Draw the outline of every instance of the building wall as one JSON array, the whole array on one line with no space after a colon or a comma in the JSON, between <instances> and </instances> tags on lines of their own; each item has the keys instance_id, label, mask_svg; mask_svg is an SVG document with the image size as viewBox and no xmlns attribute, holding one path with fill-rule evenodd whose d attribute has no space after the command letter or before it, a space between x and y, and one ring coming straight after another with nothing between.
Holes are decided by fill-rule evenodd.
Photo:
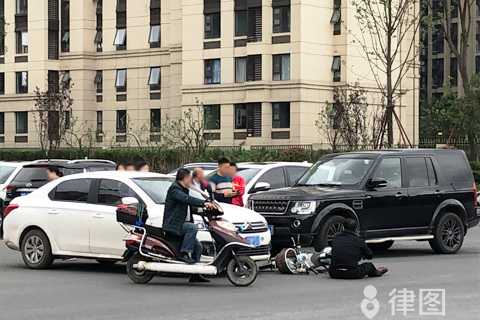
<instances>
[{"instance_id":1,"label":"building wall","mask_svg":"<svg viewBox=\"0 0 480 320\"><path fill-rule=\"evenodd\" d=\"M127 50L118 52L113 44L116 31L116 0L103 0L103 52L96 52L94 41L96 30L96 1L70 0L70 52L60 54L60 60L48 60L48 19L47 0L30 0L28 11L29 46L28 63L15 63L15 1L5 1L6 43L5 63L0 65L0 72L5 72L5 95L0 96L0 111L5 113L4 147L22 147L38 145L33 112L29 113L28 143L15 142L15 111L32 111L34 104L33 89L37 86L46 91L48 70L69 70L74 86L72 92L74 100L73 115L79 131L96 127L96 111L103 111L103 141L98 146L134 144L133 137L127 138L127 142L116 142L116 110L127 110L129 132L147 144L150 137L150 109L161 109L163 121L180 117L185 110L203 105L221 104L221 129L208 132L220 133L220 139L213 141L213 145L233 145L310 144L328 142L314 124L327 101L332 101L334 86L357 82L370 90L369 100L373 104L379 103L379 94L374 92L374 84L368 67L350 32L358 30L351 3L342 0L342 35L333 35L333 26L330 22L333 10L333 0L291 0L291 32L274 35L272 28L272 0L262 0L262 42L248 42L247 46L236 47L234 32L234 0L221 0L221 25L220 48L204 49L205 43L214 41L204 39L204 0L161 0L161 48L150 48L148 41L150 22L149 0L127 0ZM235 138L241 131L234 128L234 105L241 103L262 103L262 137ZM402 99L399 114L409 135L415 140L418 135L418 96L414 74L405 83L404 88L410 89ZM262 54L262 80L235 84L235 57ZM290 53L290 80L276 82L272 78L272 55ZM290 102L290 128L272 129L272 102ZM204 60L221 58L221 84L204 85ZM161 100L151 100L148 82L150 67L161 66ZM127 68L127 101L117 101L115 84L116 70ZM15 71L29 71L29 94L15 94ZM94 79L97 70L103 70L103 102L97 102ZM331 69L333 56L341 56L341 82L333 82ZM290 36L289 43L271 44L274 36ZM289 133L288 139L272 139L272 132Z\"/></svg>"}]
</instances>

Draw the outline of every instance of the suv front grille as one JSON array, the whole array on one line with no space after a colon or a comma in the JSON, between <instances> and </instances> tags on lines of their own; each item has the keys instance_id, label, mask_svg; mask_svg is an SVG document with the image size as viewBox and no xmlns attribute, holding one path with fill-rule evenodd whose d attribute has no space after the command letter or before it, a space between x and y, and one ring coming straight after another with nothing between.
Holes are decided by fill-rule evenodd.
<instances>
[{"instance_id":1,"label":"suv front grille","mask_svg":"<svg viewBox=\"0 0 480 320\"><path fill-rule=\"evenodd\" d=\"M287 211L289 203L289 201L287 200L254 200L253 203L253 210L259 213L274 214L283 214Z\"/></svg>"},{"instance_id":2,"label":"suv front grille","mask_svg":"<svg viewBox=\"0 0 480 320\"><path fill-rule=\"evenodd\" d=\"M266 223L259 221L261 222L241 223L234 223L235 226L239 232L239 233L243 234L256 233L266 232L268 229L268 225L267 227Z\"/></svg>"}]
</instances>

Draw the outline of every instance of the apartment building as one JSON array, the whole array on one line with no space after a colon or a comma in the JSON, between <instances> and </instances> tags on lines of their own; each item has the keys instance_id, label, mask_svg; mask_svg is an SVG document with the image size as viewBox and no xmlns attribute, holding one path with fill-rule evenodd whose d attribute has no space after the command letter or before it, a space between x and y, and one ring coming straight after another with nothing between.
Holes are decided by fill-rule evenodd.
<instances>
[{"instance_id":1,"label":"apartment building","mask_svg":"<svg viewBox=\"0 0 480 320\"><path fill-rule=\"evenodd\" d=\"M371 92L370 102L374 105L380 102L373 78L354 37L359 32L350 2L346 0L66 0L0 0L0 14L6 22L4 45L0 55L0 143L5 147L30 147L38 145L33 107L35 86L45 91L57 85L59 81L71 81L73 100L72 125L80 131L90 128L95 134L96 145L104 147L137 143L159 143L163 122L180 117L189 108L203 113L206 134L214 145L273 145L326 143L326 139L314 124L328 101L333 101L333 90L335 86L358 82ZM405 129L413 142L418 136L418 77L411 75L402 86L406 93L400 98L398 112Z\"/></svg>"},{"instance_id":2,"label":"apartment building","mask_svg":"<svg viewBox=\"0 0 480 320\"><path fill-rule=\"evenodd\" d=\"M457 63L457 59L451 51L449 46L445 39L442 26L445 23L435 19L433 24L424 23L421 29L421 68L420 97L422 101L422 106L426 108L433 102L444 94L446 90L455 93L462 89L462 85ZM468 69L472 74L480 72L480 0L471 1L470 13L472 17L468 42ZM458 0L450 0L448 3L451 10L446 10L450 24L450 32L452 39L460 45L461 24L459 16ZM443 6L444 4L443 0L422 0L422 4L423 16L444 17L445 13Z\"/></svg>"}]
</instances>

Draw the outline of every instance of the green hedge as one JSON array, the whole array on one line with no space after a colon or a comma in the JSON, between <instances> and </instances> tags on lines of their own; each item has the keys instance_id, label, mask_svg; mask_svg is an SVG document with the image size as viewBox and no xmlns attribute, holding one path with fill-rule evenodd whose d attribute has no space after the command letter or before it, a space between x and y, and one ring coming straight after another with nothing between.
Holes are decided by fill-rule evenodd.
<instances>
[{"instance_id":1,"label":"green hedge","mask_svg":"<svg viewBox=\"0 0 480 320\"><path fill-rule=\"evenodd\" d=\"M114 149L95 149L88 152L84 150L74 149L67 149L57 150L50 153L50 159L83 159L83 158L111 160L115 162L126 161L134 161L138 159L143 159L149 163L154 171L163 172L167 172L185 163L192 162L215 162L220 156L225 156L229 158L233 161L240 162L252 161L256 162L269 161L302 161L315 162L328 152L326 151L317 151L298 149L276 150L269 150L265 149L255 150L215 149L210 149L201 154L193 154L183 150L152 148L116 148ZM0 149L0 160L5 161L26 161L46 158L44 153L40 150Z\"/></svg>"}]
</instances>

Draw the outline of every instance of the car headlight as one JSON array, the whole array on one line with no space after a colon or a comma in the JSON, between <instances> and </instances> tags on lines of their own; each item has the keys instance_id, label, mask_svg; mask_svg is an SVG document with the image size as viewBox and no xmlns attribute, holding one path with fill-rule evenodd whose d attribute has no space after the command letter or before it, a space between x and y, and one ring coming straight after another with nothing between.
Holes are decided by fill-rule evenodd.
<instances>
[{"instance_id":1,"label":"car headlight","mask_svg":"<svg viewBox=\"0 0 480 320\"><path fill-rule=\"evenodd\" d=\"M316 201L297 201L299 202L295 202L294 206L291 209L291 213L296 214L305 215L314 213L316 209Z\"/></svg>"},{"instance_id":2,"label":"car headlight","mask_svg":"<svg viewBox=\"0 0 480 320\"><path fill-rule=\"evenodd\" d=\"M218 226L220 226L220 227L233 232L237 232L237 228L230 222L223 220L219 220L221 221L217 221Z\"/></svg>"}]
</instances>

